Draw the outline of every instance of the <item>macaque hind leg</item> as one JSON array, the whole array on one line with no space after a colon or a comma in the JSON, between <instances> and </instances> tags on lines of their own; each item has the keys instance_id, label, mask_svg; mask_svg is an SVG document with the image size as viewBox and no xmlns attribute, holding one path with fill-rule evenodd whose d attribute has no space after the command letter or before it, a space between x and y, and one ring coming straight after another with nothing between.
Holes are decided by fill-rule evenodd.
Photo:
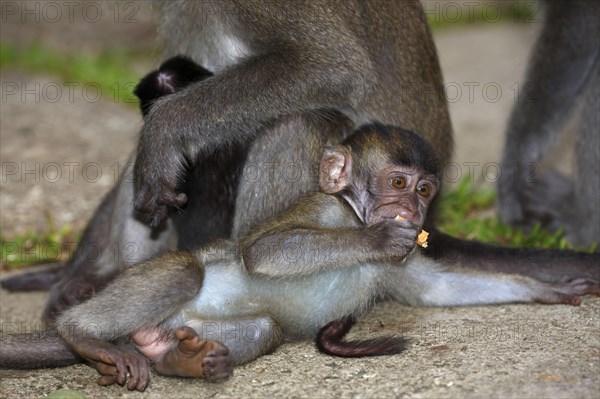
<instances>
[{"instance_id":1,"label":"macaque hind leg","mask_svg":"<svg viewBox=\"0 0 600 399\"><path fill-rule=\"evenodd\" d=\"M188 325L195 330L201 339L214 340L222 343L229 349L229 357L233 365L238 365L246 363L273 351L281 344L283 337L282 331L279 325L269 316L251 316L249 317L232 318L225 320L196 320L188 322Z\"/></svg>"},{"instance_id":2,"label":"macaque hind leg","mask_svg":"<svg viewBox=\"0 0 600 399\"><path fill-rule=\"evenodd\" d=\"M202 377L211 382L218 382L227 379L232 372L232 367L227 347L215 340L207 340L201 339L195 331L189 327L181 327L175 331L175 337L178 341L177 345L170 350L159 360L155 363L155 368L158 373L163 375L185 377Z\"/></svg>"},{"instance_id":3,"label":"macaque hind leg","mask_svg":"<svg viewBox=\"0 0 600 399\"><path fill-rule=\"evenodd\" d=\"M436 306L464 306L522 302L527 303L533 302L549 304L562 304L579 305L581 301L580 296L591 294L600 294L600 287L597 281L583 278L561 283L548 284L528 277L515 275L491 273L474 273L470 271L456 269L452 271L439 271L421 274L415 283L424 288L415 305Z\"/></svg>"}]
</instances>

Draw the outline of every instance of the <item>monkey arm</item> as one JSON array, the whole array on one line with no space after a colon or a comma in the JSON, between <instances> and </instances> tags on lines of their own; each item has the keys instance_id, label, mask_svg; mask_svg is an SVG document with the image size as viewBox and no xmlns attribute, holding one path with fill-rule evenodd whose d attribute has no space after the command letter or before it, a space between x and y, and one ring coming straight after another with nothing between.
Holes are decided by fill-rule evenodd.
<instances>
[{"instance_id":1,"label":"monkey arm","mask_svg":"<svg viewBox=\"0 0 600 399\"><path fill-rule=\"evenodd\" d=\"M290 115L330 108L348 111L356 108L374 83L367 80L369 59L357 49L352 60L332 59L333 55L321 49L285 48L258 56L252 56L214 76L167 97L159 98L154 104L146 119L140 138L134 172L136 190L135 207L141 211L150 215L150 225L158 225L166 215L168 207L181 207L188 199L176 189L185 173L185 168L196 161L199 155L233 143L251 140L261 128L278 119Z\"/></svg>"},{"instance_id":2,"label":"monkey arm","mask_svg":"<svg viewBox=\"0 0 600 399\"><path fill-rule=\"evenodd\" d=\"M252 273L277 276L305 275L329 268L355 265L367 259L369 247L363 237L364 230L353 211L339 198L321 193L312 193L299 200L286 211L260 225L252 232L241 240L240 246L246 268Z\"/></svg>"},{"instance_id":3,"label":"monkey arm","mask_svg":"<svg viewBox=\"0 0 600 399\"><path fill-rule=\"evenodd\" d=\"M264 235L251 244L243 247L242 252L245 266L251 273L277 277L300 275L306 275L333 268L339 268L353 266L365 263L373 258L373 248L370 242L364 239L364 229L360 228L338 229L324 229L318 230L297 228L286 231Z\"/></svg>"},{"instance_id":4,"label":"monkey arm","mask_svg":"<svg viewBox=\"0 0 600 399\"><path fill-rule=\"evenodd\" d=\"M243 239L240 244L245 266L250 273L279 277L305 275L330 269L356 266L373 261L397 261L406 257L414 248L419 228L408 221L387 220L367 227L359 220L351 207L342 199L336 196L322 193L311 193L301 199L285 212L257 227L255 231Z\"/></svg>"}]
</instances>

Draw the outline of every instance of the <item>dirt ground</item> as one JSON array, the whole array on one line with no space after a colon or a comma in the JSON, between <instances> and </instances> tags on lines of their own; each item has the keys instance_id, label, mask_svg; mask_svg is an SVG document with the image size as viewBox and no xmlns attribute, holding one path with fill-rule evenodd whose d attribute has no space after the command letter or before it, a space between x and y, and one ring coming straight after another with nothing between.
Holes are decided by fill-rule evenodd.
<instances>
[{"instance_id":1,"label":"dirt ground","mask_svg":"<svg viewBox=\"0 0 600 399\"><path fill-rule=\"evenodd\" d=\"M43 397L63 387L78 390L90 398L123 397L155 398L174 397L335 397L486 398L491 397L548 398L600 398L600 298L586 297L581 306L515 305L461 308L412 308L382 303L359 324L351 336L393 333L410 338L409 350L398 356L353 360L328 357L319 353L312 342L287 343L274 353L235 370L233 377L223 384L210 384L200 380L155 377L145 393L131 393L120 387L97 387L95 372L83 365L58 369L29 371L0 370L0 398ZM142 118L134 108L94 98L82 88L75 89L72 97L65 92L55 101L46 94L57 85L64 88L64 83L50 75L3 69L0 78L2 97L0 112L0 154L2 165L0 196L0 229L8 236L30 229L46 229L46 214L51 214L57 226L69 222L76 228L82 228L134 148ZM494 183L493 170L500 157L507 117L514 100L515 83L521 83L528 53L540 26L536 23L514 25L492 23L436 31L435 38L447 86L456 140L455 163L462 174L472 166L476 179ZM89 15L76 11L72 22L67 16L53 20L50 9L39 8L40 22L23 13L23 3L17 3L17 12L7 8L3 2L1 39L20 46L37 40L54 49L76 48L90 54L109 47L140 45L159 48L154 41L154 24L146 3L122 3L117 18L109 3L102 3L103 17L91 23ZM0 326L3 332L26 332L41 328L39 320L46 293L11 293L1 290L0 295ZM155 66L160 57L158 50L155 62L139 66L141 73ZM569 169L569 160L562 159L560 168ZM128 20L134 10L135 23Z\"/></svg>"}]
</instances>

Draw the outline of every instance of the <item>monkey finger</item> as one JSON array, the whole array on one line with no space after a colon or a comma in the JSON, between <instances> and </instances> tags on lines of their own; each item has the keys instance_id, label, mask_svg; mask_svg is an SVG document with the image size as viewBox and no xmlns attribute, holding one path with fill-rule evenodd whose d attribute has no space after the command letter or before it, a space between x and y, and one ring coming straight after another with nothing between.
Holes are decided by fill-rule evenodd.
<instances>
[{"instance_id":1,"label":"monkey finger","mask_svg":"<svg viewBox=\"0 0 600 399\"><path fill-rule=\"evenodd\" d=\"M137 384L129 383L132 387L141 392L145 390L149 384L150 380L150 372L149 363L144 359L139 359L138 361L137 380ZM127 387L132 390L129 386Z\"/></svg>"},{"instance_id":2,"label":"monkey finger","mask_svg":"<svg viewBox=\"0 0 600 399\"><path fill-rule=\"evenodd\" d=\"M142 391L148 386L150 373L148 362L145 358L137 356L131 356L127 358L127 368L129 371L129 378L127 382L127 389L131 391L135 390Z\"/></svg>"},{"instance_id":3,"label":"monkey finger","mask_svg":"<svg viewBox=\"0 0 600 399\"><path fill-rule=\"evenodd\" d=\"M141 375L141 369L142 367L140 363L137 358L133 357L128 359L127 363L128 375L127 386L126 386L128 390L132 391L136 389Z\"/></svg>"},{"instance_id":4,"label":"monkey finger","mask_svg":"<svg viewBox=\"0 0 600 399\"><path fill-rule=\"evenodd\" d=\"M140 382L140 371L135 368L137 367L130 367L130 371L129 376L127 383L127 389L131 391L136 390L139 382Z\"/></svg>"},{"instance_id":5,"label":"monkey finger","mask_svg":"<svg viewBox=\"0 0 600 399\"><path fill-rule=\"evenodd\" d=\"M93 364L94 367L98 373L104 376L116 376L118 373L117 369L115 366L106 364L101 362L95 362L97 363Z\"/></svg>"},{"instance_id":6,"label":"monkey finger","mask_svg":"<svg viewBox=\"0 0 600 399\"><path fill-rule=\"evenodd\" d=\"M160 195L158 202L159 204L164 205L171 207L176 207L178 208L184 206L187 202L187 195L184 193L176 193L173 191L166 191Z\"/></svg>"},{"instance_id":7,"label":"monkey finger","mask_svg":"<svg viewBox=\"0 0 600 399\"><path fill-rule=\"evenodd\" d=\"M127 380L128 370L127 366L124 361L121 357L116 357L116 359L114 359L117 370L117 382L121 387L125 384Z\"/></svg>"},{"instance_id":8,"label":"monkey finger","mask_svg":"<svg viewBox=\"0 0 600 399\"><path fill-rule=\"evenodd\" d=\"M105 386L113 385L113 384L117 383L117 377L113 375L104 375L100 377L99 377L97 381L98 385Z\"/></svg>"},{"instance_id":9,"label":"monkey finger","mask_svg":"<svg viewBox=\"0 0 600 399\"><path fill-rule=\"evenodd\" d=\"M155 210L156 204L156 196L151 191L144 188L140 187L136 183L136 190L137 194L134 199L133 204L135 209L140 212L144 214L151 214Z\"/></svg>"},{"instance_id":10,"label":"monkey finger","mask_svg":"<svg viewBox=\"0 0 600 399\"><path fill-rule=\"evenodd\" d=\"M105 375L98 377L97 383L102 386L105 387L111 385L113 385L117 383L117 376L111 375Z\"/></svg>"},{"instance_id":11,"label":"monkey finger","mask_svg":"<svg viewBox=\"0 0 600 399\"><path fill-rule=\"evenodd\" d=\"M167 216L168 212L168 210L166 206L162 205L158 205L154 210L151 215L148 219L148 222L147 222L149 226L154 228L158 227Z\"/></svg>"}]
</instances>

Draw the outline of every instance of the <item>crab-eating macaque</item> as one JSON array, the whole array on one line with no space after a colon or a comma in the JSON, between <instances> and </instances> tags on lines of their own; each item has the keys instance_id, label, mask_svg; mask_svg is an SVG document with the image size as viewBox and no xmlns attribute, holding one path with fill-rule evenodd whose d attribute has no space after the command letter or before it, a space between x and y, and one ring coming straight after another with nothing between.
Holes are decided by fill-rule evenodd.
<instances>
[{"instance_id":1,"label":"crab-eating macaque","mask_svg":"<svg viewBox=\"0 0 600 399\"><path fill-rule=\"evenodd\" d=\"M401 352L405 342L398 336L360 341L343 341L344 336L357 318L379 300L390 299L409 305L451 306L523 302L579 304L581 295L600 292L598 281L571 275L572 281L545 283L529 277L491 272L478 272L461 268L469 259L458 259L459 264L432 259L415 244L430 205L439 189L440 166L431 147L415 134L396 127L375 124L363 127L338 145L324 148L319 181L322 192L308 193L287 210L263 223L240 240L220 240L191 252L167 253L133 266L122 273L102 291L87 301L68 309L57 318L56 328L65 345L43 349L44 339L21 346L23 336L6 337L0 348L0 366L21 368L60 365L83 358L93 364L101 375L98 382L103 385L118 383L131 389L144 390L150 382L150 363L160 374L223 380L231 373L232 367L274 350L285 339L317 338L319 347L326 353L343 356L383 355ZM510 261L522 268L557 268L564 265L547 263L542 251L515 251ZM570 263L589 268L589 273L596 274L600 267L597 254L576 254L571 254ZM29 355L33 350L39 354L33 361ZM439 244L432 238L429 248Z\"/></svg>"},{"instance_id":2,"label":"crab-eating macaque","mask_svg":"<svg viewBox=\"0 0 600 399\"><path fill-rule=\"evenodd\" d=\"M245 149L241 146L209 155L191 172L185 186L188 196L192 199L185 216L174 215L174 223L166 223L159 229L149 230L145 224L145 217L132 209L131 204L133 194L132 175L133 158L128 164L119 182L104 199L84 232L82 240L74 255L67 265L60 281L61 265L9 278L2 281L2 287L11 290L29 290L48 289L50 284L59 283L53 288L44 316L45 321L51 322L60 310L89 297L102 288L120 271L139 260L153 256L160 251L178 248L186 249L196 246L197 240L201 242L213 237L226 237L231 230L236 184L241 172L241 163L245 156ZM184 56L178 55L163 62L158 69L149 73L139 82L134 91L140 102L142 115L146 115L157 98L169 95L189 84L210 77L212 73ZM204 187L212 187L211 191L205 191Z\"/></svg>"},{"instance_id":3,"label":"crab-eating macaque","mask_svg":"<svg viewBox=\"0 0 600 399\"><path fill-rule=\"evenodd\" d=\"M546 1L538 3L545 7L544 25L530 57L526 80L510 117L502 164L502 173L499 183L499 211L503 220L509 223L532 226L538 222L549 229L564 228L566 236L573 244L586 246L600 242L600 188L596 181L600 171L600 2L584 1ZM543 171L535 165L548 155L560 136L571 129L576 131L574 172L572 178L567 178L552 170ZM561 154L567 150L560 148Z\"/></svg>"},{"instance_id":4,"label":"crab-eating macaque","mask_svg":"<svg viewBox=\"0 0 600 399\"><path fill-rule=\"evenodd\" d=\"M87 298L122 270L137 260L170 247L175 235L178 249L193 248L216 238L241 237L254 226L288 207L303 194L319 189L315 173L323 146L338 143L358 126L371 121L379 121L413 130L433 144L443 164L449 160L452 149L452 135L447 104L443 96L443 81L435 49L419 0L397 1L327 0L317 1L163 1L156 5L160 18L159 34L165 46L165 59L183 53L215 74L156 101L145 119L135 164L136 205L151 216L141 215L133 210L134 192L128 179L123 179L98 209L80 243L81 250L67 264L61 281L53 288L44 316L49 323L64 309ZM199 169L201 177L207 163L216 165L211 171L232 171L223 180L196 177ZM93 261L80 255L86 247L107 255ZM159 228L150 228L144 221L155 225L166 216L170 216ZM114 255L114 246L124 249ZM125 176L131 177L131 169L126 169Z\"/></svg>"}]
</instances>

